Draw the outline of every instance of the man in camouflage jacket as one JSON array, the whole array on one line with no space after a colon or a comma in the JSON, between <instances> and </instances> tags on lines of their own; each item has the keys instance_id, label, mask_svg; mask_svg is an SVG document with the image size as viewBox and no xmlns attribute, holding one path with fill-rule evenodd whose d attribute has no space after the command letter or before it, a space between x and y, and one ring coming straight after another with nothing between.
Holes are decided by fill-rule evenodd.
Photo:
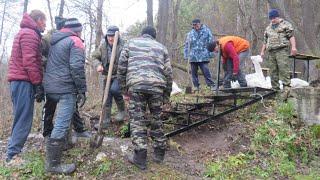
<instances>
[{"instance_id":1,"label":"man in camouflage jacket","mask_svg":"<svg viewBox=\"0 0 320 180\"><path fill-rule=\"evenodd\" d=\"M128 93L130 97L129 109L130 121L130 129L132 137L132 142L134 146L134 153L127 156L129 161L141 169L146 169L147 145L147 125L151 128L150 134L153 140L154 156L153 158L155 162L161 163L164 159L166 139L163 132L163 124L160 118L161 108L163 104L168 102L172 88L172 70L168 53L167 48L155 40L156 32L154 28L149 25L142 30L141 37L135 38L131 40L125 45L120 57L118 65L118 73L117 73L121 89L123 93ZM146 106L148 106L153 120L146 119Z\"/></svg>"},{"instance_id":2,"label":"man in camouflage jacket","mask_svg":"<svg viewBox=\"0 0 320 180\"><path fill-rule=\"evenodd\" d=\"M279 80L282 80L285 90L290 84L290 73L289 75L291 60L287 57L290 53L290 44L291 46L291 55L295 55L297 53L295 37L294 36L294 30L291 24L287 21L279 17L279 12L275 9L271 9L269 12L269 18L271 22L265 31L264 36L264 43L261 52L261 56L263 57L266 49L268 51L268 55L267 59L270 71L272 86L274 89L279 90L280 88L279 84Z\"/></svg>"},{"instance_id":3,"label":"man in camouflage jacket","mask_svg":"<svg viewBox=\"0 0 320 180\"><path fill-rule=\"evenodd\" d=\"M118 109L118 113L115 118L116 121L119 122L123 121L126 115L125 110L125 103L119 87L119 83L116 76L118 67L118 60L123 47L123 40L119 37L118 42L116 49L116 55L114 64L112 74L111 84L107 100L106 109L106 118L103 122L103 128L107 128L109 126L111 117L112 99L114 97ZM103 90L106 85L106 79L108 74L109 64L111 60L112 47L114 40L115 32L120 30L117 26L109 26L106 33L105 40L96 51L94 51L92 56L93 62L93 66L96 68L97 72L102 73L105 77L103 83ZM96 130L98 127L98 123L95 126Z\"/></svg>"}]
</instances>

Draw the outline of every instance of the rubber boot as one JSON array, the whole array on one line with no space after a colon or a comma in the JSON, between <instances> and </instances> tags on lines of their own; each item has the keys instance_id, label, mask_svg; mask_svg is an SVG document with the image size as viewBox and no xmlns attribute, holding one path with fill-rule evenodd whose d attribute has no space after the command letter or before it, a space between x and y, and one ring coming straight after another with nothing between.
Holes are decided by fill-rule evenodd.
<instances>
[{"instance_id":1,"label":"rubber boot","mask_svg":"<svg viewBox=\"0 0 320 180\"><path fill-rule=\"evenodd\" d=\"M46 161L45 168L46 172L49 172L57 174L69 174L73 173L76 169L76 168L75 164L61 164L62 148L63 150L64 143L64 139L56 139L48 138L48 140L46 146Z\"/></svg>"},{"instance_id":2,"label":"rubber boot","mask_svg":"<svg viewBox=\"0 0 320 180\"><path fill-rule=\"evenodd\" d=\"M102 129L106 129L110 126L111 114L111 107L106 107L106 117L103 121L103 124ZM98 123L94 125L94 127L97 131L99 128L99 123Z\"/></svg>"},{"instance_id":3,"label":"rubber boot","mask_svg":"<svg viewBox=\"0 0 320 180\"><path fill-rule=\"evenodd\" d=\"M73 148L74 146L74 144L72 140L72 130L70 127L69 130L67 132L66 137L65 135L64 142L63 151L66 151Z\"/></svg>"},{"instance_id":4,"label":"rubber boot","mask_svg":"<svg viewBox=\"0 0 320 180\"><path fill-rule=\"evenodd\" d=\"M165 153L165 149L158 148L154 148L153 159L154 162L158 163L162 163L164 159Z\"/></svg>"},{"instance_id":5,"label":"rubber boot","mask_svg":"<svg viewBox=\"0 0 320 180\"><path fill-rule=\"evenodd\" d=\"M144 170L148 167L146 167L147 154L147 150L146 149L143 149L139 150L134 150L134 152L130 154L127 155L128 161L138 167L139 169Z\"/></svg>"},{"instance_id":6,"label":"rubber boot","mask_svg":"<svg viewBox=\"0 0 320 180\"><path fill-rule=\"evenodd\" d=\"M122 101L116 101L117 106L118 108L118 112L116 116L115 117L115 121L118 122L123 122L126 115L125 107L125 103L124 100L120 100Z\"/></svg>"}]
</instances>

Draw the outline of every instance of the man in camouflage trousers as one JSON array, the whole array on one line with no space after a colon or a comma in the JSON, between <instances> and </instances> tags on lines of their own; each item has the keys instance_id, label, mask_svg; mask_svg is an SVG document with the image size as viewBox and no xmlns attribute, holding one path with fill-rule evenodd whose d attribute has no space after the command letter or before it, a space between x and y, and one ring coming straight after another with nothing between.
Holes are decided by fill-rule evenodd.
<instances>
[{"instance_id":1,"label":"man in camouflage trousers","mask_svg":"<svg viewBox=\"0 0 320 180\"><path fill-rule=\"evenodd\" d=\"M269 18L271 22L269 26L266 29L264 35L264 43L261 52L261 56L263 57L266 49L268 51L268 55L267 59L270 70L272 85L273 88L280 91L279 80L282 80L284 86L284 90L285 94L288 94L288 88L290 84L290 73L289 75L291 61L288 56L290 53L290 44L291 46L291 55L295 55L297 53L295 37L294 36L294 30L291 24L287 21L279 17L279 11L275 9L271 9L269 12Z\"/></svg>"},{"instance_id":2,"label":"man in camouflage trousers","mask_svg":"<svg viewBox=\"0 0 320 180\"><path fill-rule=\"evenodd\" d=\"M127 93L130 97L129 108L130 124L130 128L134 150L133 154L128 155L128 161L142 169L146 169L147 147L147 126L150 126L150 135L153 141L154 156L153 159L155 162L160 163L164 160L166 139L163 130L163 124L160 118L161 110L161 106L169 101L170 95L172 88L172 70L167 48L155 40L156 32L154 28L149 25L142 30L141 37L135 38L131 40L125 45L120 57L118 65L118 70L117 74L121 89L123 93ZM146 105L149 108L152 120L148 120L146 117Z\"/></svg>"}]
</instances>

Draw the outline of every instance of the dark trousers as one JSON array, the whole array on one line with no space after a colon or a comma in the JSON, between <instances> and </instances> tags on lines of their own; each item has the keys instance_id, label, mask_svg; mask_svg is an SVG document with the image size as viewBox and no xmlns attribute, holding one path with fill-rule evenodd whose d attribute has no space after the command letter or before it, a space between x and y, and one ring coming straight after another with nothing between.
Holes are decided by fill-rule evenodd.
<instances>
[{"instance_id":1,"label":"dark trousers","mask_svg":"<svg viewBox=\"0 0 320 180\"><path fill-rule=\"evenodd\" d=\"M244 51L239 54L239 62L240 60L239 68L239 72L236 77L241 87L247 87L247 83L245 78L245 74L243 73L242 69L244 69L245 57L246 59L249 55L249 51ZM226 63L224 65L223 63L224 75L224 84L223 82L224 88L231 88L231 82L233 74L233 63L232 59L227 59Z\"/></svg>"},{"instance_id":2,"label":"dark trousers","mask_svg":"<svg viewBox=\"0 0 320 180\"><path fill-rule=\"evenodd\" d=\"M191 71L193 84L195 87L199 87L200 85L198 77L198 68L200 68L204 76L206 84L211 87L215 85L212 79L212 77L208 66L209 62L190 62L191 67Z\"/></svg>"},{"instance_id":3,"label":"dark trousers","mask_svg":"<svg viewBox=\"0 0 320 180\"><path fill-rule=\"evenodd\" d=\"M46 95L46 99L45 104L43 108L42 114L43 128L43 136L45 137L49 135L50 135L53 129L53 119L55 112L57 104L57 102L51 99L47 96ZM85 127L84 126L84 122L82 118L81 118L78 110L78 106L76 104L76 109L73 115L73 117L71 121L73 125L73 127L75 131L80 133L86 131Z\"/></svg>"},{"instance_id":4,"label":"dark trousers","mask_svg":"<svg viewBox=\"0 0 320 180\"><path fill-rule=\"evenodd\" d=\"M34 87L30 82L26 81L12 81L10 83L11 97L13 105L13 112L14 118L12 128L11 135L8 142L7 157L8 159L12 159L15 155L20 153L25 143L30 132L32 126L34 107L34 91L35 93Z\"/></svg>"}]
</instances>

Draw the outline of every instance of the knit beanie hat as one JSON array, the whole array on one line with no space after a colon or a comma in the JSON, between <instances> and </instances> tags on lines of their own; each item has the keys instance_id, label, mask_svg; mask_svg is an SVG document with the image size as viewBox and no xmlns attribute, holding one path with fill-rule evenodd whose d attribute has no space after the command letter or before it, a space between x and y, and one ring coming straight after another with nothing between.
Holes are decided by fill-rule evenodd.
<instances>
[{"instance_id":1,"label":"knit beanie hat","mask_svg":"<svg viewBox=\"0 0 320 180\"><path fill-rule=\"evenodd\" d=\"M55 22L57 31L58 30L62 29L62 27L63 27L66 20L67 19L59 16L55 16Z\"/></svg>"},{"instance_id":2,"label":"knit beanie hat","mask_svg":"<svg viewBox=\"0 0 320 180\"><path fill-rule=\"evenodd\" d=\"M270 20L274 18L279 17L279 11L276 9L271 9L269 12L269 18Z\"/></svg>"},{"instance_id":3,"label":"knit beanie hat","mask_svg":"<svg viewBox=\"0 0 320 180\"><path fill-rule=\"evenodd\" d=\"M114 36L116 31L119 31L119 28L116 26L109 26L107 29L106 35L109 36Z\"/></svg>"},{"instance_id":4,"label":"knit beanie hat","mask_svg":"<svg viewBox=\"0 0 320 180\"><path fill-rule=\"evenodd\" d=\"M214 42L210 42L207 46L207 50L210 52L213 52L217 45L218 45L218 41L212 41Z\"/></svg>"},{"instance_id":5,"label":"knit beanie hat","mask_svg":"<svg viewBox=\"0 0 320 180\"><path fill-rule=\"evenodd\" d=\"M154 38L156 38L156 31L154 27L150 26L146 26L146 27L142 29L141 35L147 34L153 37Z\"/></svg>"},{"instance_id":6,"label":"knit beanie hat","mask_svg":"<svg viewBox=\"0 0 320 180\"><path fill-rule=\"evenodd\" d=\"M200 21L201 20L197 18L197 19L192 20L192 25L195 24L202 22Z\"/></svg>"},{"instance_id":7,"label":"knit beanie hat","mask_svg":"<svg viewBox=\"0 0 320 180\"><path fill-rule=\"evenodd\" d=\"M83 27L82 26L82 25L78 20L77 18L69 18L68 20L67 18L64 24L64 28L68 28L72 30L74 32L81 32Z\"/></svg>"}]
</instances>

